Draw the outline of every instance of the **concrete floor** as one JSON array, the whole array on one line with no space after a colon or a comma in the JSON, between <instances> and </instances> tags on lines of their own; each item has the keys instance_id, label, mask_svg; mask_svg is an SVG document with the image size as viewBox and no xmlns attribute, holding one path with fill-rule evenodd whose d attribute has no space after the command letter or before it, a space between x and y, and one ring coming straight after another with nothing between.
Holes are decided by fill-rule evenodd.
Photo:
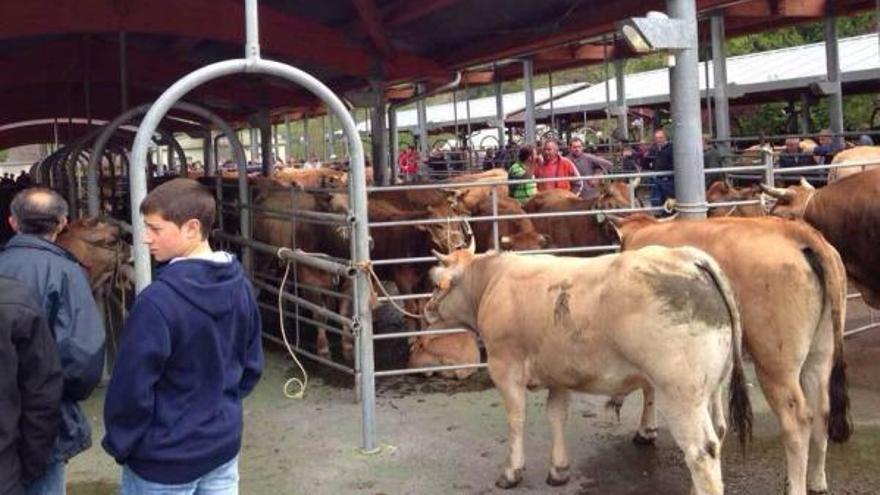
<instances>
[{"instance_id":1,"label":"concrete floor","mask_svg":"<svg viewBox=\"0 0 880 495\"><path fill-rule=\"evenodd\" d=\"M480 494L503 493L492 486L506 451L506 429L502 401L483 371L463 383L417 377L386 379L378 383L378 430L384 452L370 457L356 451L360 441L360 413L350 390L314 376L305 401L289 400L282 395L282 384L293 369L288 357L276 349L268 349L266 375L245 405L245 439L240 463L242 495L335 494ZM638 418L640 399L631 396L622 409L620 421L603 407L603 397L574 396L567 431L573 470L572 481L565 487L551 488L544 484L549 458L548 425L543 413L544 391L530 394L526 444L527 468L524 485L509 493L594 494L624 495L688 493L689 479L682 456L662 426L656 447L636 448L630 441ZM848 444L829 448L828 471L833 494L880 494L880 381L880 330L846 341L856 434ZM769 414L758 388L751 388L756 415L756 438L744 458L733 441L727 443L723 460L727 494L782 494L783 459L775 418ZM95 446L70 462L69 495L105 495L117 492L119 469L97 444L104 433L100 416L103 389L85 404L94 429Z\"/></svg>"}]
</instances>

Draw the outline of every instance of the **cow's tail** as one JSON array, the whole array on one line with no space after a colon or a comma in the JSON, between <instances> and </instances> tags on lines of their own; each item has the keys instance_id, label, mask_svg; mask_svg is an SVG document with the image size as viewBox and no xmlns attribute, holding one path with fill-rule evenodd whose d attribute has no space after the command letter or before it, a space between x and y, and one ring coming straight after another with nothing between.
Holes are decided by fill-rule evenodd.
<instances>
[{"instance_id":1,"label":"cow's tail","mask_svg":"<svg viewBox=\"0 0 880 495\"><path fill-rule=\"evenodd\" d=\"M830 305L834 343L833 358L833 365L829 382L829 399L830 411L827 428L829 440L838 443L847 442L853 433L853 425L850 413L850 402L846 374L846 365L844 355L844 332L846 308L846 275L844 265L837 251L814 231L809 231L809 239L804 239L805 246L802 250L803 254L820 281L823 288L823 315L828 305Z\"/></svg>"},{"instance_id":2,"label":"cow's tail","mask_svg":"<svg viewBox=\"0 0 880 495\"><path fill-rule=\"evenodd\" d=\"M735 294L726 276L717 262L709 255L703 252L696 263L697 267L707 273L721 293L728 311L732 327L732 350L733 364L729 388L730 394L728 407L731 424L736 431L740 445L744 448L746 444L752 437L753 413L748 393L743 364L742 341L742 322Z\"/></svg>"}]
</instances>

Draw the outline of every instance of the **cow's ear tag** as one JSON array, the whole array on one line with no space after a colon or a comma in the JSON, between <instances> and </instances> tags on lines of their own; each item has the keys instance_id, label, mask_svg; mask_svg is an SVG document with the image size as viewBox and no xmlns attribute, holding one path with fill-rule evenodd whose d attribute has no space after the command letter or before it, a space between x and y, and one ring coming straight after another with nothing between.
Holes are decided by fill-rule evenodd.
<instances>
[{"instance_id":1,"label":"cow's ear tag","mask_svg":"<svg viewBox=\"0 0 880 495\"><path fill-rule=\"evenodd\" d=\"M597 221L599 224L604 223L607 219L607 215L601 212L596 215Z\"/></svg>"}]
</instances>

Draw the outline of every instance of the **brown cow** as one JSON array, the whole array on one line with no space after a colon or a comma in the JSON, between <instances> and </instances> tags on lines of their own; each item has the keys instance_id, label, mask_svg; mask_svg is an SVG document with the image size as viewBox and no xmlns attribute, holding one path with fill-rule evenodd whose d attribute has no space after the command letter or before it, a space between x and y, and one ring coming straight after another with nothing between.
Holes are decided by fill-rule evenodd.
<instances>
[{"instance_id":1,"label":"brown cow","mask_svg":"<svg viewBox=\"0 0 880 495\"><path fill-rule=\"evenodd\" d=\"M755 364L758 380L772 410L779 418L786 455L788 494L806 495L807 489L826 494L825 460L827 440L846 441L851 433L846 386L843 341L846 300L846 280L839 255L818 232L802 222L793 222L775 218L720 218L705 220L660 222L644 215L620 221L623 250L637 250L647 245L692 246L703 250L717 260L730 280L737 297L742 318L744 344ZM645 404L640 436L655 431L650 396ZM808 466L808 453L812 445L813 453Z\"/></svg>"},{"instance_id":2,"label":"brown cow","mask_svg":"<svg viewBox=\"0 0 880 495\"><path fill-rule=\"evenodd\" d=\"M533 223L528 217L519 219L503 220L498 221L499 247L504 250L520 251L546 248L549 243L548 237L537 232ZM493 229L493 221L473 221L471 224L478 251L482 252L494 248ZM508 196L498 196L498 215L512 215L525 214L525 211L517 200ZM468 212L473 217L492 216L493 210L491 196L486 196Z\"/></svg>"},{"instance_id":3,"label":"brown cow","mask_svg":"<svg viewBox=\"0 0 880 495\"><path fill-rule=\"evenodd\" d=\"M347 184L346 173L341 171L329 168L309 169L287 168L282 168L274 171L272 179L282 185L290 185L302 189L336 188L340 188Z\"/></svg>"},{"instance_id":4,"label":"brown cow","mask_svg":"<svg viewBox=\"0 0 880 495\"><path fill-rule=\"evenodd\" d=\"M585 247L613 244L617 241L612 228L606 225L603 217L596 215L552 218L536 218L532 220L537 231L549 237L549 241L552 246L558 248ZM616 182L609 185L600 187L600 193L597 197L585 199L565 190L548 190L540 192L525 204L524 209L530 213L567 212L617 209L630 207L627 185L622 182Z\"/></svg>"},{"instance_id":5,"label":"brown cow","mask_svg":"<svg viewBox=\"0 0 880 495\"><path fill-rule=\"evenodd\" d=\"M547 411L552 433L551 466L546 483L556 486L569 482L570 465L565 445L564 430L571 390L617 397L640 387L654 387L658 406L685 457L697 495L723 494L720 459L722 432L726 427L722 403L725 386L730 379L732 420L745 440L751 415L742 367L740 317L730 285L715 261L702 252L692 248L669 249L656 246L633 252L586 259L542 255L523 256L510 253L475 255L473 249L438 256L442 264L433 270L436 290L424 313L429 323L463 326L479 333L487 349L489 375L505 401L509 434L509 455L496 484L502 488L512 488L522 480L525 461L523 442L528 388L548 387Z\"/></svg>"},{"instance_id":6,"label":"brown cow","mask_svg":"<svg viewBox=\"0 0 880 495\"><path fill-rule=\"evenodd\" d=\"M77 259L88 271L89 282L92 290L96 291L109 281L126 285L130 283L132 273L130 247L127 243L121 241L119 227L95 218L84 218L70 223L58 237L56 243L74 255Z\"/></svg>"},{"instance_id":7,"label":"brown cow","mask_svg":"<svg viewBox=\"0 0 880 495\"><path fill-rule=\"evenodd\" d=\"M873 308L880 309L880 213L877 208L877 202L880 195L880 169L871 169L848 177L818 190L802 179L800 184L783 189L762 186L767 193L778 199L770 214L790 218L801 218L820 231L839 252L846 266L846 271L861 291L865 302Z\"/></svg>"},{"instance_id":8,"label":"brown cow","mask_svg":"<svg viewBox=\"0 0 880 495\"><path fill-rule=\"evenodd\" d=\"M495 189L499 197L507 197L509 192L506 184L482 187L476 186L464 188L449 188L448 191L452 192L455 196L455 201L460 204L467 210L472 210L486 198L491 197L491 191ZM492 182L508 181L508 175L506 171L502 169L492 169L484 172L460 175L451 178L446 182L451 183Z\"/></svg>"},{"instance_id":9,"label":"brown cow","mask_svg":"<svg viewBox=\"0 0 880 495\"><path fill-rule=\"evenodd\" d=\"M828 183L835 182L849 176L880 166L880 146L857 146L852 148L844 150L835 155L831 163L833 164L860 163L871 162L867 165L830 169L828 175Z\"/></svg>"},{"instance_id":10,"label":"brown cow","mask_svg":"<svg viewBox=\"0 0 880 495\"><path fill-rule=\"evenodd\" d=\"M763 202L762 192L759 186L743 187L736 187L725 181L717 181L712 183L706 193L706 199L710 206L708 213L708 217L752 217L763 216L766 214L762 203L712 207L711 204L722 202L749 201L755 200Z\"/></svg>"}]
</instances>

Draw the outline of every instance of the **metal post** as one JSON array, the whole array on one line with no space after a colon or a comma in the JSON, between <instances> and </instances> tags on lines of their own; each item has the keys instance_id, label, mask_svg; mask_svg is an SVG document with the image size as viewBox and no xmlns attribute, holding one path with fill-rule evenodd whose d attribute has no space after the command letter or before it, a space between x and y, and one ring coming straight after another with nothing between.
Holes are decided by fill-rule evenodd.
<instances>
[{"instance_id":1,"label":"metal post","mask_svg":"<svg viewBox=\"0 0 880 495\"><path fill-rule=\"evenodd\" d=\"M494 218L492 226L493 230L493 243L495 251L500 251L500 240L498 220L497 221L498 213L498 196L497 187L493 186L491 190L492 208L492 214Z\"/></svg>"},{"instance_id":2,"label":"metal post","mask_svg":"<svg viewBox=\"0 0 880 495\"><path fill-rule=\"evenodd\" d=\"M692 45L675 53L675 66L670 69L671 107L674 126L673 146L677 208L683 218L705 218L707 210L705 195L705 178L703 170L700 104L696 6L694 0L667 0L668 16L684 21L685 36L692 41Z\"/></svg>"},{"instance_id":3,"label":"metal post","mask_svg":"<svg viewBox=\"0 0 880 495\"><path fill-rule=\"evenodd\" d=\"M834 2L828 2L829 10L825 20L825 41L827 72L827 79L831 86L832 91L829 95L829 112L830 126L836 148L844 149L843 124L843 116L842 93L838 47L836 17L831 10Z\"/></svg>"},{"instance_id":4,"label":"metal post","mask_svg":"<svg viewBox=\"0 0 880 495\"><path fill-rule=\"evenodd\" d=\"M250 154L249 159L249 163L256 163L259 159L259 146L258 129L251 127L248 130L248 138Z\"/></svg>"},{"instance_id":5,"label":"metal post","mask_svg":"<svg viewBox=\"0 0 880 495\"><path fill-rule=\"evenodd\" d=\"M715 132L716 145L722 157L730 156L730 136L731 138L729 108L727 90L726 54L725 41L725 25L723 13L719 12L711 15L711 45L713 61L713 88Z\"/></svg>"},{"instance_id":6,"label":"metal post","mask_svg":"<svg viewBox=\"0 0 880 495\"><path fill-rule=\"evenodd\" d=\"M804 135L808 135L811 131L811 126L810 97L807 92L801 92L801 119L800 126L801 124L800 132Z\"/></svg>"},{"instance_id":7,"label":"metal post","mask_svg":"<svg viewBox=\"0 0 880 495\"><path fill-rule=\"evenodd\" d=\"M709 84L709 56L708 47L704 49L704 61L703 65L704 69L705 91L705 96L707 119L707 128L705 132L708 134L713 134L713 122L712 103L711 101L712 97Z\"/></svg>"},{"instance_id":8,"label":"metal post","mask_svg":"<svg viewBox=\"0 0 880 495\"><path fill-rule=\"evenodd\" d=\"M608 46L608 42L607 37L603 37L602 41L603 45L603 62L604 78L605 100L605 130L609 152L611 149L611 125L610 121L611 117L610 88L610 78Z\"/></svg>"},{"instance_id":9,"label":"metal post","mask_svg":"<svg viewBox=\"0 0 880 495\"><path fill-rule=\"evenodd\" d=\"M618 116L617 125L618 138L625 141L629 139L628 132L628 114L626 101L625 78L625 69L626 59L619 57L615 59L614 67L615 69L616 95L617 111Z\"/></svg>"},{"instance_id":10,"label":"metal post","mask_svg":"<svg viewBox=\"0 0 880 495\"><path fill-rule=\"evenodd\" d=\"M554 97L553 78L553 74L551 70L548 74L549 105L550 107L550 129L558 139L562 136L557 135L555 121L555 108Z\"/></svg>"},{"instance_id":11,"label":"metal post","mask_svg":"<svg viewBox=\"0 0 880 495\"><path fill-rule=\"evenodd\" d=\"M327 148L326 120L326 118L323 114L320 119L321 139L321 158L322 162L327 162L328 157Z\"/></svg>"},{"instance_id":12,"label":"metal post","mask_svg":"<svg viewBox=\"0 0 880 495\"><path fill-rule=\"evenodd\" d=\"M496 107L496 123L498 135L499 150L505 146L505 134L504 115L504 111L502 87L502 83L500 79L498 79L498 74L496 73L495 91Z\"/></svg>"},{"instance_id":13,"label":"metal post","mask_svg":"<svg viewBox=\"0 0 880 495\"><path fill-rule=\"evenodd\" d=\"M774 170L774 165L773 154L771 150L762 150L763 159L763 163L765 167L765 183L773 188L775 183Z\"/></svg>"},{"instance_id":14,"label":"metal post","mask_svg":"<svg viewBox=\"0 0 880 495\"><path fill-rule=\"evenodd\" d=\"M399 139L397 123L397 111L395 105L389 105L387 114L388 122L390 150L389 155L390 159L391 171L389 182L393 184L396 183L399 177L399 166L397 158L399 154Z\"/></svg>"},{"instance_id":15,"label":"metal post","mask_svg":"<svg viewBox=\"0 0 880 495\"><path fill-rule=\"evenodd\" d=\"M303 118L303 155L304 162L310 162L311 157L310 154L311 150L310 143L309 118L305 116Z\"/></svg>"},{"instance_id":16,"label":"metal post","mask_svg":"<svg viewBox=\"0 0 880 495\"><path fill-rule=\"evenodd\" d=\"M332 114L327 115L328 122L329 132L327 136L329 147L329 153L330 157L336 156L335 149L335 138L333 118Z\"/></svg>"},{"instance_id":17,"label":"metal post","mask_svg":"<svg viewBox=\"0 0 880 495\"><path fill-rule=\"evenodd\" d=\"M471 122L470 99L470 92L468 83L466 78L465 81L465 99L466 121L466 126L467 136L465 142L464 150L471 150L471 143L472 129Z\"/></svg>"},{"instance_id":18,"label":"metal post","mask_svg":"<svg viewBox=\"0 0 880 495\"><path fill-rule=\"evenodd\" d=\"M382 83L374 80L371 85L373 90L374 98L373 102L375 107L371 114L371 127L373 131L371 135L371 145L374 180L376 184L383 185L388 185L388 160L387 149L388 135L386 131L385 117L387 112Z\"/></svg>"},{"instance_id":19,"label":"metal post","mask_svg":"<svg viewBox=\"0 0 880 495\"><path fill-rule=\"evenodd\" d=\"M289 115L285 114L284 118L285 132L285 152L286 160L290 162L293 157L293 137L292 128Z\"/></svg>"},{"instance_id":20,"label":"metal post","mask_svg":"<svg viewBox=\"0 0 880 495\"><path fill-rule=\"evenodd\" d=\"M212 176L217 175L216 170L217 170L213 146L213 134L210 127L206 127L203 137L203 158L204 176Z\"/></svg>"},{"instance_id":21,"label":"metal post","mask_svg":"<svg viewBox=\"0 0 880 495\"><path fill-rule=\"evenodd\" d=\"M417 123L419 138L419 147L420 151L426 158L429 152L429 148L427 128L426 99L422 98L416 103L417 117ZM419 84L417 90L420 95L425 93L426 89L423 84Z\"/></svg>"},{"instance_id":22,"label":"metal post","mask_svg":"<svg viewBox=\"0 0 880 495\"><path fill-rule=\"evenodd\" d=\"M523 72L524 82L523 86L525 95L525 136L526 144L535 145L536 141L535 103L534 95L533 76L534 65L532 59L527 58L522 60L523 66Z\"/></svg>"},{"instance_id":23,"label":"metal post","mask_svg":"<svg viewBox=\"0 0 880 495\"><path fill-rule=\"evenodd\" d=\"M272 127L267 110L260 111L259 120L260 142L262 165L262 172L263 176L267 176L271 175L274 166L272 152Z\"/></svg>"}]
</instances>

